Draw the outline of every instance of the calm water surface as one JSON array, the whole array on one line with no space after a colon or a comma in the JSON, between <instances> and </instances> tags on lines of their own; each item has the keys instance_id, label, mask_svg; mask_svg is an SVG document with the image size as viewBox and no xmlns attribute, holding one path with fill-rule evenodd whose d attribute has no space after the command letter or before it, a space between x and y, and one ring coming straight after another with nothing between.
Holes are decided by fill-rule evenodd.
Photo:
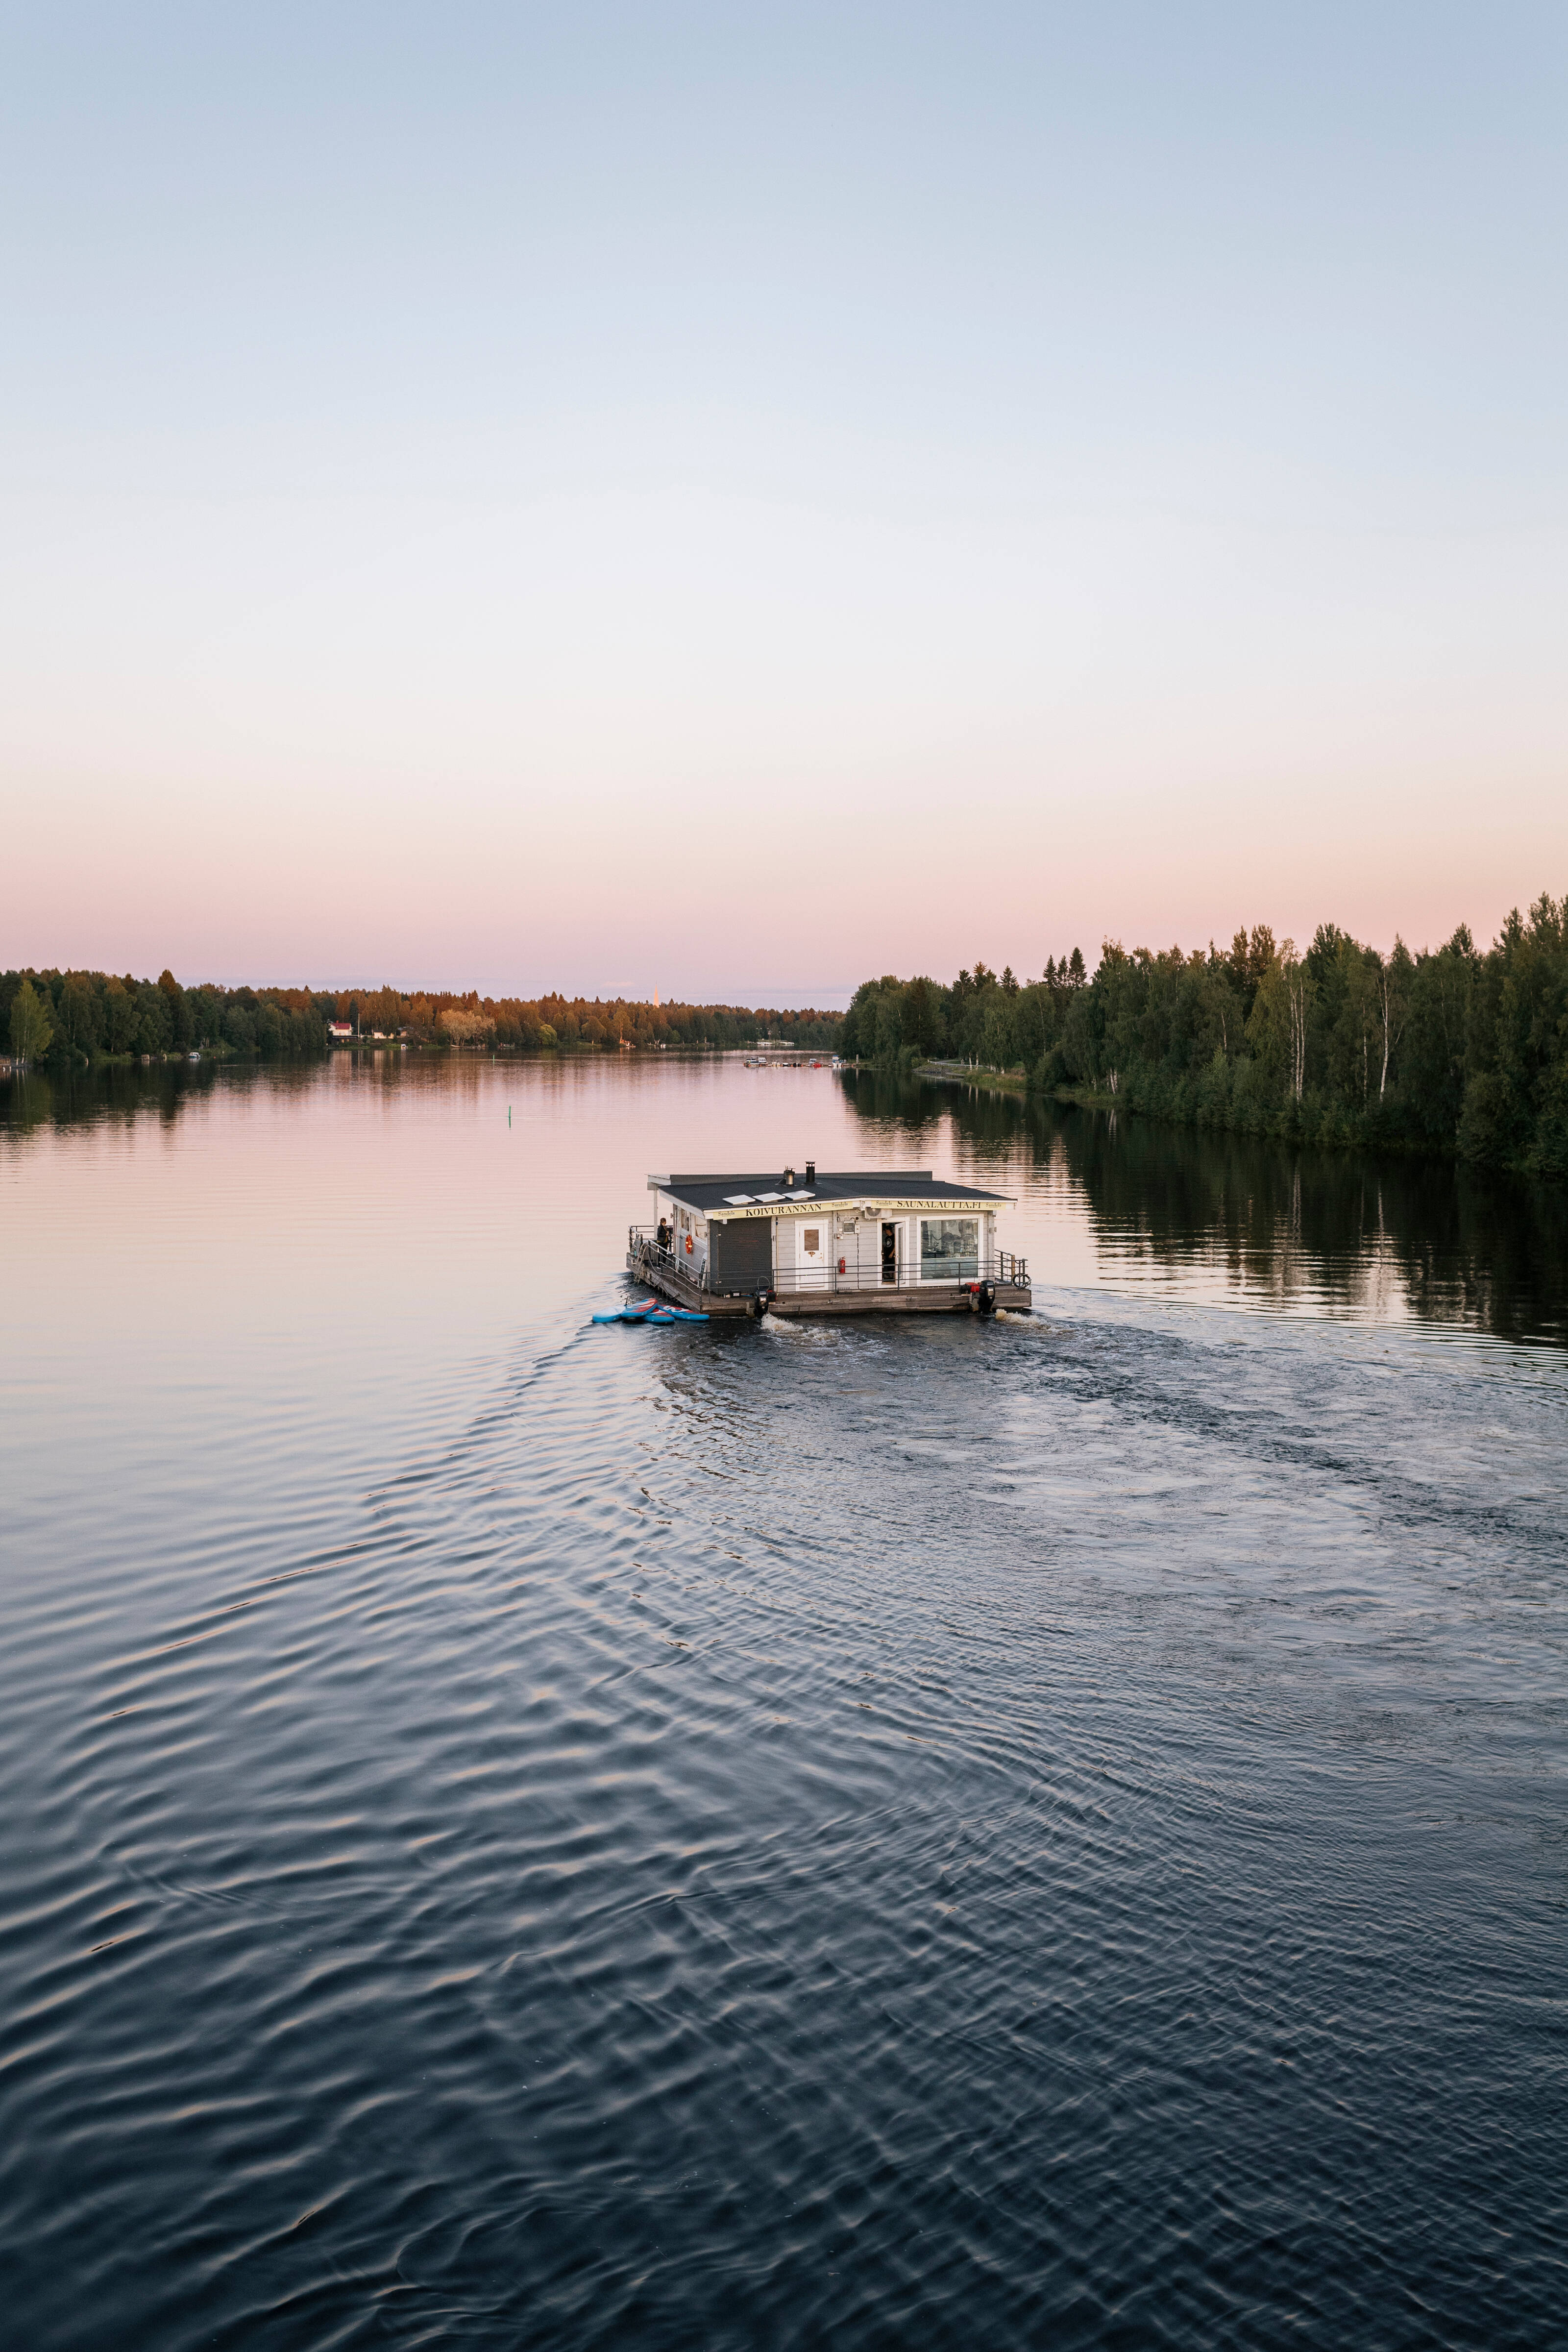
<instances>
[{"instance_id":1,"label":"calm water surface","mask_svg":"<svg viewBox=\"0 0 1568 2352\"><path fill-rule=\"evenodd\" d=\"M869 1081L675 1062L122 1076L70 1096L31 1082L0 1103L0 2335L22 2347L489 2345L1542 2345L1568 2337L1567 1286L1562 1201L1414 1168L1321 1160ZM1011 1189L1037 1283L1032 1319L864 1328L594 1328L651 1168L802 1161L931 1165Z\"/></svg>"}]
</instances>

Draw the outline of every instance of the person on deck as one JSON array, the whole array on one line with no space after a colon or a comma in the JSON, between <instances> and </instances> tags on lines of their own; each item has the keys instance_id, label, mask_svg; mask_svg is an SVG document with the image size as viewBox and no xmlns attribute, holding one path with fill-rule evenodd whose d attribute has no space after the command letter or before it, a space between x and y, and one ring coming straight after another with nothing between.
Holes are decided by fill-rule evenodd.
<instances>
[{"instance_id":1,"label":"person on deck","mask_svg":"<svg viewBox=\"0 0 1568 2352\"><path fill-rule=\"evenodd\" d=\"M670 1246L671 1237L671 1229L667 1220L661 1217L658 1223L657 1233L658 1244L660 1249L668 1251Z\"/></svg>"}]
</instances>

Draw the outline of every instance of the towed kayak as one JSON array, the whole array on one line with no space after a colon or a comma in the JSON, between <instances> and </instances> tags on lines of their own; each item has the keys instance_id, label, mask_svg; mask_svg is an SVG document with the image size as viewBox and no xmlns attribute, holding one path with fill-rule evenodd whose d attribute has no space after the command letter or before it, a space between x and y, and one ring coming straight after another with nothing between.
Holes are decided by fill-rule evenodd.
<instances>
[{"instance_id":1,"label":"towed kayak","mask_svg":"<svg viewBox=\"0 0 1568 2352\"><path fill-rule=\"evenodd\" d=\"M595 1324L703 1322L710 1319L706 1313L683 1309L665 1303L653 1297L644 1300L630 1303L617 1310L594 1314L591 1319Z\"/></svg>"}]
</instances>

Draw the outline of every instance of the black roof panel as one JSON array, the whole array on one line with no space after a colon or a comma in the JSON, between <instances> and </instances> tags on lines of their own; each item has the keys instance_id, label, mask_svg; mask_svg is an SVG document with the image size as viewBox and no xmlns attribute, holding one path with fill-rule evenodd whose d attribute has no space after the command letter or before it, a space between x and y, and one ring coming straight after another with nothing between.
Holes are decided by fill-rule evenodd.
<instances>
[{"instance_id":1,"label":"black roof panel","mask_svg":"<svg viewBox=\"0 0 1568 2352\"><path fill-rule=\"evenodd\" d=\"M1009 1204L1012 1197L934 1177L931 1171L817 1171L808 1187L803 1169L797 1169L793 1205L806 1198L826 1202L856 1200L954 1201ZM710 1174L673 1174L648 1181L689 1206L704 1213L731 1205L732 1195L746 1194L758 1203L765 1193L778 1195L780 1206L789 1202L779 1170L764 1173Z\"/></svg>"}]
</instances>

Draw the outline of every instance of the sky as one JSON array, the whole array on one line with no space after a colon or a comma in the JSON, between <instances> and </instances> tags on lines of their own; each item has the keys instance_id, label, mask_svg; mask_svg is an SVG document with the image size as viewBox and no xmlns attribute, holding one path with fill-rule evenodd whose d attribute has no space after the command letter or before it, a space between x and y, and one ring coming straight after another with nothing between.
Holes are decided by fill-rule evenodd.
<instances>
[{"instance_id":1,"label":"sky","mask_svg":"<svg viewBox=\"0 0 1568 2352\"><path fill-rule=\"evenodd\" d=\"M868 974L1009 962L1026 976L1075 944L1199 945L1258 920L1304 941L1326 919L1377 944L1492 935L1510 906L1568 888L1568 16L1559 7L35 7L0 0L0 961L329 985L355 981L761 1003L839 1003Z\"/></svg>"}]
</instances>

